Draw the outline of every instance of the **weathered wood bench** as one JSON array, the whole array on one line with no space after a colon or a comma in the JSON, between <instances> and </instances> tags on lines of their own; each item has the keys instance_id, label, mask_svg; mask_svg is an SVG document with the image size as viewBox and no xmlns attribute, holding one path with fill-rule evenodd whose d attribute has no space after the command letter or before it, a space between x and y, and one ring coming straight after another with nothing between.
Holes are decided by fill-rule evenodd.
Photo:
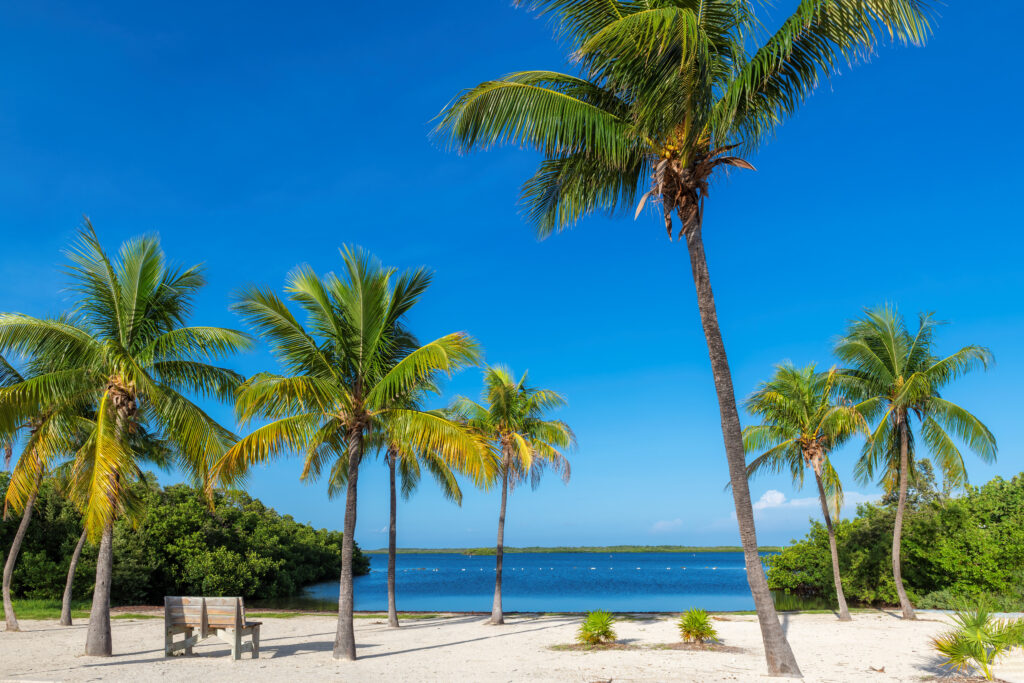
<instances>
[{"instance_id":1,"label":"weathered wood bench","mask_svg":"<svg viewBox=\"0 0 1024 683\"><path fill-rule=\"evenodd\" d=\"M210 637L216 637L230 645L233 660L239 660L243 651L251 651L253 659L259 657L259 636L261 622L251 622L246 620L243 600L239 597L182 597L166 596L164 617L165 623L165 656L170 656L182 650L191 655L193 646ZM175 642L174 635L185 634L185 639ZM242 638L249 636L249 642L243 643Z\"/></svg>"}]
</instances>

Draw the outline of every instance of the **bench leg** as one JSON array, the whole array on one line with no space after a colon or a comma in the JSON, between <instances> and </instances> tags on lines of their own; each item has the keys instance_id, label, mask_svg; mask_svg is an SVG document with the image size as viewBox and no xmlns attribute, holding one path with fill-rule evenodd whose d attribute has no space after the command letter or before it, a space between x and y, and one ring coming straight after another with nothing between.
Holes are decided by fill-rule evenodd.
<instances>
[{"instance_id":1,"label":"bench leg","mask_svg":"<svg viewBox=\"0 0 1024 683\"><path fill-rule=\"evenodd\" d=\"M186 638L190 640L193 636L193 628L188 628L186 632ZM184 651L186 655L192 655L193 653L192 645L190 644Z\"/></svg>"},{"instance_id":2,"label":"bench leg","mask_svg":"<svg viewBox=\"0 0 1024 683\"><path fill-rule=\"evenodd\" d=\"M165 656L171 656L172 654L173 635L169 628L165 627Z\"/></svg>"},{"instance_id":3,"label":"bench leg","mask_svg":"<svg viewBox=\"0 0 1024 683\"><path fill-rule=\"evenodd\" d=\"M261 627L257 626L253 629L251 638L252 646L252 658L255 659L259 658L259 650L260 628Z\"/></svg>"},{"instance_id":4,"label":"bench leg","mask_svg":"<svg viewBox=\"0 0 1024 683\"><path fill-rule=\"evenodd\" d=\"M236 628L232 631L231 652L233 660L240 660L242 648L242 643L241 630Z\"/></svg>"}]
</instances>

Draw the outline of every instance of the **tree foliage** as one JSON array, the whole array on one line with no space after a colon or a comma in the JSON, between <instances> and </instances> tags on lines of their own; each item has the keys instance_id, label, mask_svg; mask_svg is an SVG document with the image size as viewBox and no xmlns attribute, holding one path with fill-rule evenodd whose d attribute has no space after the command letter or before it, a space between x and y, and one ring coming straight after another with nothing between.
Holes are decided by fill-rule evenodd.
<instances>
[{"instance_id":1,"label":"tree foliage","mask_svg":"<svg viewBox=\"0 0 1024 683\"><path fill-rule=\"evenodd\" d=\"M164 594L241 595L250 600L297 595L305 585L335 578L341 555L342 533L303 525L241 492L216 492L212 512L203 490L180 484L161 488L149 474L134 489L144 508L133 524L127 519L116 522L114 532L115 561L111 599L114 604L161 604ZM82 528L82 516L51 481L42 487L14 578L15 595L27 598L59 599L64 586L68 563ZM76 573L75 594L84 595L91 591L95 575L96 545L87 545ZM17 526L17 517L0 523L0 547L8 548ZM354 562L357 575L369 572L369 560L358 551ZM6 491L9 476L0 472L0 495Z\"/></svg>"},{"instance_id":2,"label":"tree foliage","mask_svg":"<svg viewBox=\"0 0 1024 683\"><path fill-rule=\"evenodd\" d=\"M980 487L971 487L960 497L948 498L926 482L922 488L911 489L903 537L904 579L908 593L919 606L927 608L955 608L964 600L986 600L1002 610L1024 610L1024 474L1007 481L999 477ZM840 561L847 597L854 603L877 605L898 604L890 568L891 550L889 545L896 513L893 505L867 504L859 506L856 518L840 521L836 527ZM767 560L770 588L809 597L831 597L832 581L827 535L823 525L814 521L808 535Z\"/></svg>"}]
</instances>

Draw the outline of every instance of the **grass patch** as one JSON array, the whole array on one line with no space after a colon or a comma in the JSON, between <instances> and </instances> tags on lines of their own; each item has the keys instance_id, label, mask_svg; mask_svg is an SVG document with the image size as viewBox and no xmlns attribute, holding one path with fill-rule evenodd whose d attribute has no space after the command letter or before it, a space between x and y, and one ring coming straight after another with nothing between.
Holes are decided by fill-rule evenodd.
<instances>
[{"instance_id":1,"label":"grass patch","mask_svg":"<svg viewBox=\"0 0 1024 683\"><path fill-rule=\"evenodd\" d=\"M55 620L60 618L62 605L60 600L52 599L18 599L12 601L17 619L32 620ZM73 601L72 606L72 618L84 618L89 616L90 602L86 601ZM0 617L5 617L2 606L0 606Z\"/></svg>"},{"instance_id":2,"label":"grass patch","mask_svg":"<svg viewBox=\"0 0 1024 683\"><path fill-rule=\"evenodd\" d=\"M639 646L627 643L611 642L612 643L594 644L581 644L577 643L567 644L557 644L549 647L550 650L559 651L585 652L614 650L638 650L643 648Z\"/></svg>"},{"instance_id":3,"label":"grass patch","mask_svg":"<svg viewBox=\"0 0 1024 683\"><path fill-rule=\"evenodd\" d=\"M697 651L710 651L735 654L745 653L743 648L710 642L703 643L689 642L677 642L679 643L656 644L651 646L651 649L662 650Z\"/></svg>"},{"instance_id":4,"label":"grass patch","mask_svg":"<svg viewBox=\"0 0 1024 683\"><path fill-rule=\"evenodd\" d=\"M399 613L398 616L399 620L425 620L429 619L440 618L441 614L407 613ZM387 619L388 615L386 614L355 614L353 618L378 619Z\"/></svg>"}]
</instances>

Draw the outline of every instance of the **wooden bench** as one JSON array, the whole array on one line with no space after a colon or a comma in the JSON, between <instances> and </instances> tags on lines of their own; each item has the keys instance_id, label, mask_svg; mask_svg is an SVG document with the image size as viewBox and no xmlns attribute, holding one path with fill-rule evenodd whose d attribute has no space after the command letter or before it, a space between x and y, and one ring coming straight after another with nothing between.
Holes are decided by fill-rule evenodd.
<instances>
[{"instance_id":1,"label":"wooden bench","mask_svg":"<svg viewBox=\"0 0 1024 683\"><path fill-rule=\"evenodd\" d=\"M259 657L259 636L261 622L251 622L246 620L243 599L239 597L180 597L166 596L164 617L165 623L165 656L170 656L182 650L191 655L193 646L210 637L216 637L230 645L233 660L239 660L243 651L251 651L253 659ZM174 638L178 634L185 634L185 638L175 643ZM250 638L248 643L241 642L246 635Z\"/></svg>"}]
</instances>

